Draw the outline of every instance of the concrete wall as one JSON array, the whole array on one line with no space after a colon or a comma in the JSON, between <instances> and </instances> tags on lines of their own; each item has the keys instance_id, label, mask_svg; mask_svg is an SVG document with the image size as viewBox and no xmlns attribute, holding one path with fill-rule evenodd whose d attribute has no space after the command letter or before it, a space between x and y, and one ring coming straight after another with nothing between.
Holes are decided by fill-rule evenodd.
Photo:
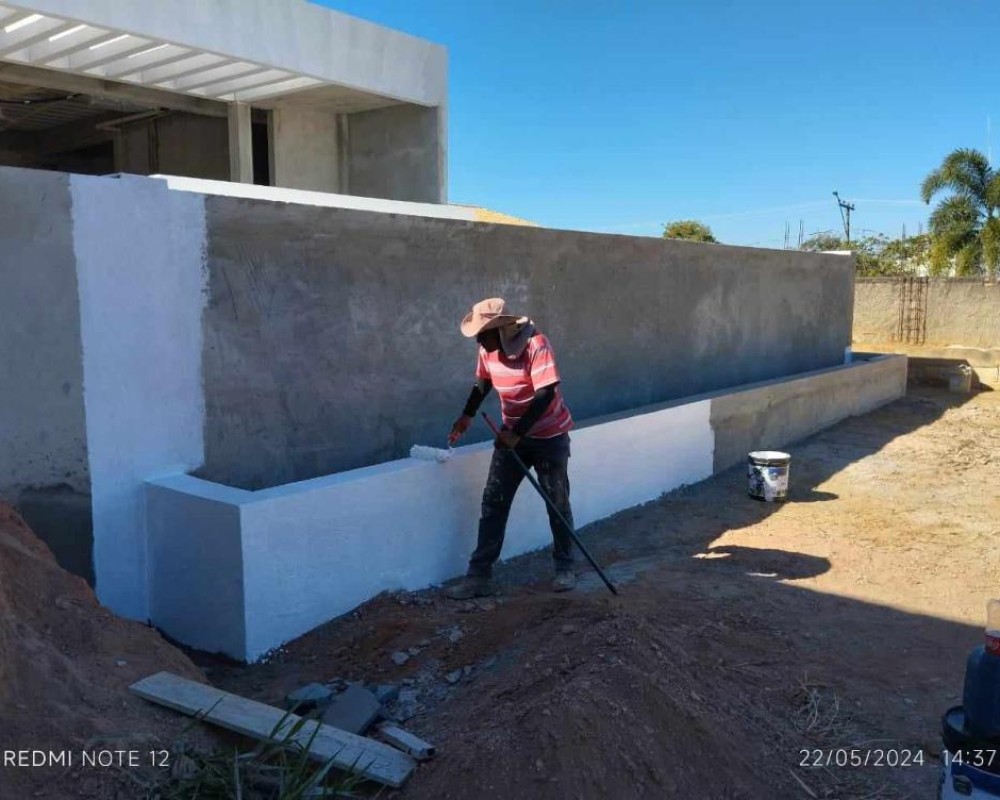
<instances>
[{"instance_id":1,"label":"concrete wall","mask_svg":"<svg viewBox=\"0 0 1000 800\"><path fill-rule=\"evenodd\" d=\"M148 617L144 478L163 470L192 469L202 462L201 312L205 286L205 221L203 199L195 194L172 192L161 182L127 176L119 179L72 176L74 249L78 279L89 470L93 502L94 560L99 600L122 615L143 620Z\"/></svg>"},{"instance_id":2,"label":"concrete wall","mask_svg":"<svg viewBox=\"0 0 1000 800\"><path fill-rule=\"evenodd\" d=\"M407 105L401 105L388 108L348 115L348 141L346 146L348 167L347 190L350 194L420 202L447 202L444 163L446 159L444 136L439 109Z\"/></svg>"},{"instance_id":3,"label":"concrete wall","mask_svg":"<svg viewBox=\"0 0 1000 800\"><path fill-rule=\"evenodd\" d=\"M173 111L167 116L124 126L119 140L116 144L119 171L140 175L161 173L207 179L229 180L229 160L228 124L226 120Z\"/></svg>"},{"instance_id":4,"label":"concrete wall","mask_svg":"<svg viewBox=\"0 0 1000 800\"><path fill-rule=\"evenodd\" d=\"M325 192L346 192L347 188L341 179L340 162L342 155L340 149L338 126L339 114L329 110L301 107L283 107L273 110L270 131L272 137L273 171L272 182L274 186Z\"/></svg>"},{"instance_id":5,"label":"concrete wall","mask_svg":"<svg viewBox=\"0 0 1000 800\"><path fill-rule=\"evenodd\" d=\"M0 170L0 389L0 497L17 504L63 565L91 579L90 486L84 410L79 301L75 265L69 176L14 169Z\"/></svg>"},{"instance_id":6,"label":"concrete wall","mask_svg":"<svg viewBox=\"0 0 1000 800\"><path fill-rule=\"evenodd\" d=\"M920 329L922 341L912 343L934 346L958 345L975 348L1000 348L1000 283L971 279L926 279L921 290L906 290L906 279L886 278L858 278L856 289L853 338L856 342L873 343L907 342L905 331L900 335L900 314L910 314L910 328Z\"/></svg>"},{"instance_id":7,"label":"concrete wall","mask_svg":"<svg viewBox=\"0 0 1000 800\"><path fill-rule=\"evenodd\" d=\"M715 435L714 472L744 461L748 452L771 448L773 443L781 444L802 439L847 417L863 414L905 394L907 373L905 357L871 357L844 367L760 383L714 397L712 403L711 422Z\"/></svg>"},{"instance_id":8,"label":"concrete wall","mask_svg":"<svg viewBox=\"0 0 1000 800\"><path fill-rule=\"evenodd\" d=\"M475 299L499 294L533 315L554 340L569 401L578 421L743 383L840 363L849 338L853 272L850 258L588 234L216 196L170 189L170 182L137 177L101 178L0 168L3 244L1 347L26 391L3 397L0 432L17 460L0 455L8 485L50 487L52 479L90 481L97 596L118 613L145 620L149 615L145 482L150 476L188 472L207 463L206 475L257 486L282 484L399 458L416 442L440 444L469 387L476 351L457 331L457 322ZM280 535L268 526L253 539L241 539L242 577L274 574L267 562L282 563ZM664 453L655 449L624 485L592 490L608 504L638 501L628 492L647 484ZM672 426L614 433L639 445L654 434L669 446L706 427L689 419ZM328 508L303 516L303 541L319 545ZM190 547L190 531L157 532L158 545L177 535L176 550ZM275 508L290 500L277 490L252 498ZM28 463L35 454L52 457L44 468ZM296 606L296 594L272 598Z\"/></svg>"},{"instance_id":9,"label":"concrete wall","mask_svg":"<svg viewBox=\"0 0 1000 800\"><path fill-rule=\"evenodd\" d=\"M148 482L151 549L158 556L151 559L153 621L178 640L251 661L385 590L419 589L462 573L474 542L479 501L492 447L488 443L458 448L446 464L407 459L257 492L234 489L181 474ZM598 421L574 432L570 467L576 523L581 526L705 478L758 445L772 448L898 397L905 391L906 358L882 358L727 393L695 398ZM543 502L526 488L517 493L503 552L508 557L545 546L550 539ZM628 480L608 481L608 474L628 475Z\"/></svg>"},{"instance_id":10,"label":"concrete wall","mask_svg":"<svg viewBox=\"0 0 1000 800\"><path fill-rule=\"evenodd\" d=\"M458 333L458 322L476 299L502 295L519 311L531 314L554 342L569 406L579 420L711 390L840 364L849 341L854 263L849 257L470 223L212 197L207 199L210 302L205 314L206 464L201 477L244 488L271 486L399 458L416 442L439 445L468 393L475 359L475 346ZM486 438L486 429L477 425L472 440Z\"/></svg>"}]
</instances>

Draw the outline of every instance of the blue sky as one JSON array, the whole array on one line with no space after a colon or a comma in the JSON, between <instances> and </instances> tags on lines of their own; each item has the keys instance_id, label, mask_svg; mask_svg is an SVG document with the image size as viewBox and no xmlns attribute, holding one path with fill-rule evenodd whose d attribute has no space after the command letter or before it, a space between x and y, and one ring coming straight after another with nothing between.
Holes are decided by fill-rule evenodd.
<instances>
[{"instance_id":1,"label":"blue sky","mask_svg":"<svg viewBox=\"0 0 1000 800\"><path fill-rule=\"evenodd\" d=\"M914 233L929 211L918 199L919 181L952 149L963 146L987 150L987 116L994 130L994 164L1000 156L1000 61L996 56L1000 1L896 0L822 2L807 0L628 0L621 2L522 0L322 0L325 5L447 46L450 60L449 201L487 206L553 227L658 236L665 220L700 218L726 243L781 247L787 221L794 246L802 219L806 233L842 229L833 189L856 203L851 232Z\"/></svg>"}]
</instances>

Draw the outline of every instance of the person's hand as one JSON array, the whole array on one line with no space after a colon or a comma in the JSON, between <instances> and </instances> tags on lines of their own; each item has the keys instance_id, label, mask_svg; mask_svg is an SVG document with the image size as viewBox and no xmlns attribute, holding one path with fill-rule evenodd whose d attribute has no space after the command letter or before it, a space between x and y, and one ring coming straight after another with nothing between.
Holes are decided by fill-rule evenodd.
<instances>
[{"instance_id":1,"label":"person's hand","mask_svg":"<svg viewBox=\"0 0 1000 800\"><path fill-rule=\"evenodd\" d=\"M453 445L463 435L467 432L474 418L463 414L455 420L448 435L448 444Z\"/></svg>"},{"instance_id":2,"label":"person's hand","mask_svg":"<svg viewBox=\"0 0 1000 800\"><path fill-rule=\"evenodd\" d=\"M510 429L502 428L495 440L495 448L514 449L522 438Z\"/></svg>"}]
</instances>

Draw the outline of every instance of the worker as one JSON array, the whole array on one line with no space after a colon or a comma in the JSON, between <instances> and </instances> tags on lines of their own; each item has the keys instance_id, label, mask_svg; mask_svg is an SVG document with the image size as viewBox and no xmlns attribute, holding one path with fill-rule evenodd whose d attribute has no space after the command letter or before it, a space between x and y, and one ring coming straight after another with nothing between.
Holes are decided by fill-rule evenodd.
<instances>
[{"instance_id":1,"label":"worker","mask_svg":"<svg viewBox=\"0 0 1000 800\"><path fill-rule=\"evenodd\" d=\"M477 547L471 556L466 577L446 594L453 599L468 599L496 593L491 571L501 552L510 508L524 474L513 453L517 454L528 468L534 468L541 486L571 526L573 521L569 500L568 465L572 416L562 397L554 354L546 336L537 330L532 320L509 313L503 298L492 298L476 303L460 324L461 333L479 343L475 381L462 414L454 421L447 440L452 445L468 430L481 403L493 388L499 395L503 424L496 439L483 496ZM552 537L555 574L552 586L555 591L569 591L576 585L570 534L552 509L547 507Z\"/></svg>"}]
</instances>

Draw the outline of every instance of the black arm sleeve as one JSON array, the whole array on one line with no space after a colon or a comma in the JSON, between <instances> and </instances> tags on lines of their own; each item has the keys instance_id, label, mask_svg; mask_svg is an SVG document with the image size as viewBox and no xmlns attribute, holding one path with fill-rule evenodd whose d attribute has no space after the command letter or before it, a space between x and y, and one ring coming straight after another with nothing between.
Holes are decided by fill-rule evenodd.
<instances>
[{"instance_id":1,"label":"black arm sleeve","mask_svg":"<svg viewBox=\"0 0 1000 800\"><path fill-rule=\"evenodd\" d=\"M481 404L492 388L492 382L487 379L477 378L471 391L462 414L471 417L475 416Z\"/></svg>"},{"instance_id":2,"label":"black arm sleeve","mask_svg":"<svg viewBox=\"0 0 1000 800\"><path fill-rule=\"evenodd\" d=\"M525 413L513 428L513 432L519 436L524 436L538 420L551 404L555 396L555 389L558 384L552 384L541 389L535 393L533 401Z\"/></svg>"}]
</instances>

